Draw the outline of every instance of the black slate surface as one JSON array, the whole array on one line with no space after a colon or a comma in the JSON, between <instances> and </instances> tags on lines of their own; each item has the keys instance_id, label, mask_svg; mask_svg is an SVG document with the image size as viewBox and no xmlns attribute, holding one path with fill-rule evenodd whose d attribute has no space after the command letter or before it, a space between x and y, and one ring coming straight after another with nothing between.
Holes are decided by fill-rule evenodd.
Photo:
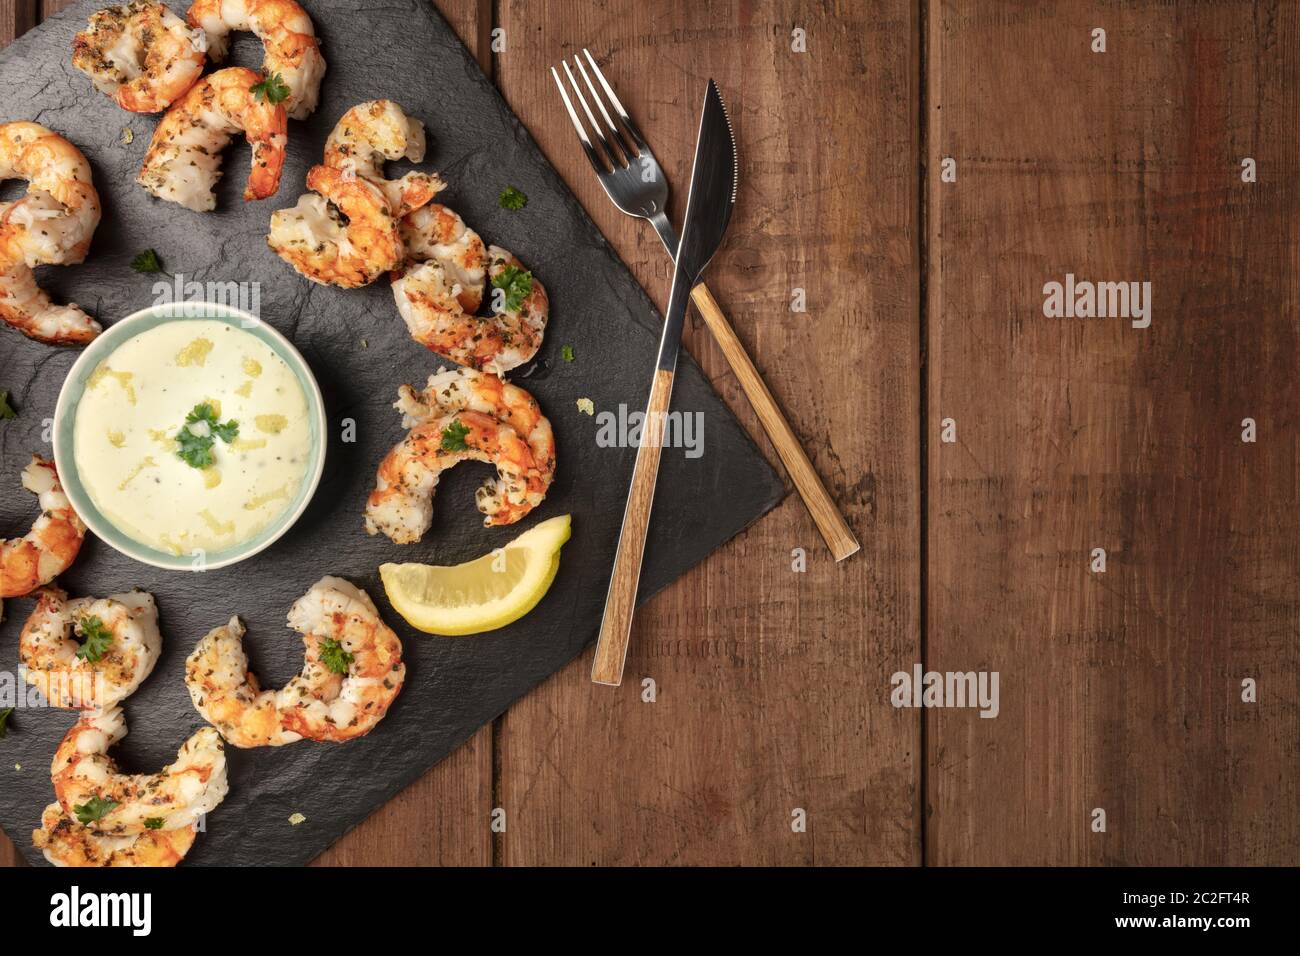
<instances>
[{"instance_id":1,"label":"black slate surface","mask_svg":"<svg viewBox=\"0 0 1300 956\"><path fill-rule=\"evenodd\" d=\"M660 316L444 21L424 0L368 5L362 15L341 2L309 2L329 65L320 108L306 123L290 121L288 156L279 195L259 204L241 201L249 153L242 143L227 151L216 213L197 214L151 197L133 182L157 119L121 111L70 66L70 41L99 3L81 3L55 16L0 54L0 120L38 120L72 140L90 158L105 215L85 265L38 270L46 289L89 308L106 323L154 302L153 277L134 274L127 265L142 248L156 248L168 269L194 279L260 283L260 315L294 340L316 373L325 395L332 431L325 476L309 511L291 533L262 555L235 567L198 574L167 572L134 563L91 537L62 583L73 595L102 595L139 586L153 592L160 607L165 650L155 672L125 704L130 733L115 754L126 771L152 772L169 761L184 738L202 724L183 687L183 660L199 637L236 612L245 619L251 663L265 686L280 686L301 664L301 642L283 623L290 604L325 572L345 576L368 590L404 641L408 682L386 720L366 738L344 745L301 743L280 749L229 750L231 789L187 859L192 864L296 864L308 861L595 639L635 450L597 447L595 419L578 413L574 400L588 396L598 410L645 406ZM546 341L531 375L510 377L535 393L557 432L559 472L545 504L516 527L484 529L472 498L488 467L465 464L446 475L436 497L434 526L421 543L403 548L364 533L361 510L380 456L401 437L399 416L389 407L401 382L421 382L440 362L409 339L385 281L355 292L321 287L300 278L267 249L264 239L271 211L294 204L334 122L350 105L380 97L393 98L429 128L427 167L439 170L451 185L441 197L486 238L513 250L548 288L553 310ZM704 454L693 460L676 449L665 452L642 584L644 600L780 501L783 486L690 359L683 358L672 407L704 414ZM422 635L407 627L388 606L377 576L378 564L398 559L452 564L479 556L543 519L572 512L574 530L553 589L533 613L502 631L457 640ZM24 532L35 515L35 499L19 487L19 473L33 451L53 456L43 431L75 352L38 345L0 325L0 388L9 390L20 417L0 424L0 536ZM76 719L70 711L18 709L0 746L0 824L32 862L43 862L28 836L52 796L47 765L58 741ZM16 673L18 636L32 601L8 600L0 633L0 672ZM530 197L522 213L501 210L496 196L511 183ZM258 66L261 48L241 35L232 62ZM355 419L357 442L340 441L341 421ZM575 363L560 360L565 343L575 348ZM297 811L307 818L299 827L286 822Z\"/></svg>"}]
</instances>

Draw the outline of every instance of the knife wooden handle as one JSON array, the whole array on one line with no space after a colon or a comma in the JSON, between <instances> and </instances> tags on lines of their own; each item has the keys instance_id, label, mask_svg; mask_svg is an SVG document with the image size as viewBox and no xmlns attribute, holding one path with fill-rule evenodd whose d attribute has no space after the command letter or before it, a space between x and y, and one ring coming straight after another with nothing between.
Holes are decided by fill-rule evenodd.
<instances>
[{"instance_id":1,"label":"knife wooden handle","mask_svg":"<svg viewBox=\"0 0 1300 956\"><path fill-rule=\"evenodd\" d=\"M635 606L644 549L662 450L664 425L671 398L674 375L672 371L658 369L654 377L637 455L592 670L591 679L596 683L617 686L621 684Z\"/></svg>"},{"instance_id":2,"label":"knife wooden handle","mask_svg":"<svg viewBox=\"0 0 1300 956\"><path fill-rule=\"evenodd\" d=\"M719 306L705 285L701 282L692 289L691 298L723 351L818 528L837 562L857 552L860 546L814 468L793 431Z\"/></svg>"}]
</instances>

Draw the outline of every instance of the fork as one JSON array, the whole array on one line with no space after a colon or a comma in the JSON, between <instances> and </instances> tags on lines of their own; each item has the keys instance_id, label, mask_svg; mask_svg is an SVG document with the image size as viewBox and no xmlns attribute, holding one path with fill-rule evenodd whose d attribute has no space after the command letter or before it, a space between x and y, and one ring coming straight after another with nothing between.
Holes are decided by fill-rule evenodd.
<instances>
[{"instance_id":1,"label":"fork","mask_svg":"<svg viewBox=\"0 0 1300 956\"><path fill-rule=\"evenodd\" d=\"M589 51L584 48L586 66L578 55L573 58L582 81L581 86L567 60L561 63L595 140L590 137L556 68L550 70L583 148L605 192L618 209L629 216L650 221L670 256L675 258L680 240L666 213L668 182L649 146ZM702 282L693 288L690 296L722 350L816 524L837 562L857 552L860 546L811 463L785 417L712 294ZM604 124L598 121L583 91L584 85ZM592 81L587 64L599 84L600 92ZM616 124L608 109L612 108L620 123Z\"/></svg>"}]
</instances>

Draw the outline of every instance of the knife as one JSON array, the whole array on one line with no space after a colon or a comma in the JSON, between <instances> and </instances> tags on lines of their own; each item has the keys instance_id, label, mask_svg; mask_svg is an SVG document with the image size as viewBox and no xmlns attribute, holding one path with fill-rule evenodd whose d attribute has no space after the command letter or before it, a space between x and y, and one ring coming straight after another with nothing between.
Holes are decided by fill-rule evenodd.
<instances>
[{"instance_id":1,"label":"knife","mask_svg":"<svg viewBox=\"0 0 1300 956\"><path fill-rule=\"evenodd\" d=\"M621 684L660 458L666 418L669 408L684 319L691 291L721 243L733 211L738 179L735 143L723 100L712 78L706 87L685 217L677 251L674 276L653 379L607 597L592 672L592 682L614 686Z\"/></svg>"}]
</instances>

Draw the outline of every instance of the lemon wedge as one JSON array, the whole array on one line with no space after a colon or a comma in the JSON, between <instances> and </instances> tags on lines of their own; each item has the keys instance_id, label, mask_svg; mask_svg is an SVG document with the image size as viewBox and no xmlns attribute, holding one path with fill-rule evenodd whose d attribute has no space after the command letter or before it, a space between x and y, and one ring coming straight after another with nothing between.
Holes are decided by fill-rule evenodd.
<instances>
[{"instance_id":1,"label":"lemon wedge","mask_svg":"<svg viewBox=\"0 0 1300 956\"><path fill-rule=\"evenodd\" d=\"M558 572L561 548L571 535L570 515L563 515L540 523L501 548L472 561L454 566L437 566L415 563L381 565L380 575L392 607L414 627L426 633L451 636L475 634L501 628L530 612L547 592Z\"/></svg>"}]
</instances>

